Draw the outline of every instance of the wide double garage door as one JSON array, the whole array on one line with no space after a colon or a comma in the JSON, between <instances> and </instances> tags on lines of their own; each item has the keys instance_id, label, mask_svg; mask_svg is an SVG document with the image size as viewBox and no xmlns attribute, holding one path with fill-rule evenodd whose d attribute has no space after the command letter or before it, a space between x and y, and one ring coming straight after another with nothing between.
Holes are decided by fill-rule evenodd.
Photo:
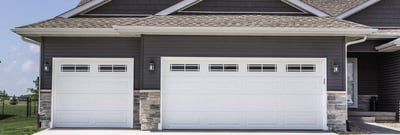
<instances>
[{"instance_id":1,"label":"wide double garage door","mask_svg":"<svg viewBox=\"0 0 400 135\"><path fill-rule=\"evenodd\" d=\"M193 58L171 57L162 57L161 90L161 115L162 129L295 129L326 130L326 122L327 118L326 105L326 59L322 58Z\"/></svg>"},{"instance_id":2,"label":"wide double garage door","mask_svg":"<svg viewBox=\"0 0 400 135\"><path fill-rule=\"evenodd\" d=\"M132 128L133 124L133 59L127 58L108 59L106 58L54 58L53 63L53 72L52 127L105 127L128 128Z\"/></svg>"}]
</instances>

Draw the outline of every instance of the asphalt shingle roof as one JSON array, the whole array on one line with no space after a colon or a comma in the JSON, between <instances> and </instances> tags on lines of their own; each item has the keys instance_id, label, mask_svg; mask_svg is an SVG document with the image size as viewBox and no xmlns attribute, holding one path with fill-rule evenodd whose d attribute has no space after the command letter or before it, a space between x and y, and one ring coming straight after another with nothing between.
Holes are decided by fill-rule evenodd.
<instances>
[{"instance_id":1,"label":"asphalt shingle roof","mask_svg":"<svg viewBox=\"0 0 400 135\"><path fill-rule=\"evenodd\" d=\"M274 27L297 28L369 28L367 26L343 20L341 20L329 17L301 16L292 16L270 15L171 15L167 16L152 16L144 18L122 17L107 17L85 18L56 18L20 27L18 28L112 28L113 25L126 26L145 26L168 27Z\"/></svg>"},{"instance_id":2,"label":"asphalt shingle roof","mask_svg":"<svg viewBox=\"0 0 400 135\"><path fill-rule=\"evenodd\" d=\"M152 16L137 22L124 24L124 25L145 26L173 27L279 27L302 28L370 28L367 26L355 23L349 21L341 20L329 17L303 16L293 16L271 15L170 15L168 16Z\"/></svg>"},{"instance_id":3,"label":"asphalt shingle roof","mask_svg":"<svg viewBox=\"0 0 400 135\"><path fill-rule=\"evenodd\" d=\"M120 25L128 23L132 23L138 21L143 18L133 17L95 17L93 18L55 18L48 20L19 27L17 28L112 28L112 25Z\"/></svg>"},{"instance_id":4,"label":"asphalt shingle roof","mask_svg":"<svg viewBox=\"0 0 400 135\"><path fill-rule=\"evenodd\" d=\"M338 16L343 13L364 3L368 1L369 0L300 0L302 1L305 3L306 3L332 16Z\"/></svg>"}]
</instances>

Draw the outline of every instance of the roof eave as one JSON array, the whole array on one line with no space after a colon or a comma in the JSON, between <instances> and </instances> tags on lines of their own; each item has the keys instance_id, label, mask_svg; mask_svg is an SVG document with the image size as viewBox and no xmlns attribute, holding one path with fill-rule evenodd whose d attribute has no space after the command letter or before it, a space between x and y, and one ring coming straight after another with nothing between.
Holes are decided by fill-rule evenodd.
<instances>
[{"instance_id":1,"label":"roof eave","mask_svg":"<svg viewBox=\"0 0 400 135\"><path fill-rule=\"evenodd\" d=\"M377 31L377 29L363 28L298 28L266 27L164 27L142 26L113 26L115 30L122 34L146 34L169 35L223 35L260 36L348 36L352 37L365 36L372 33Z\"/></svg>"},{"instance_id":2,"label":"roof eave","mask_svg":"<svg viewBox=\"0 0 400 135\"><path fill-rule=\"evenodd\" d=\"M27 37L57 37L61 36L66 37L75 37L79 36L90 37L140 37L140 35L152 34L157 35L209 35L246 36L346 36L353 37L364 36L372 33L377 31L377 29L361 28L291 28L269 27L163 27L141 26L113 26L113 28L16 28L11 30L20 35Z\"/></svg>"},{"instance_id":3,"label":"roof eave","mask_svg":"<svg viewBox=\"0 0 400 135\"><path fill-rule=\"evenodd\" d=\"M374 48L377 50L379 51L377 52L394 52L400 50L400 38L396 39L388 43L383 44L376 47Z\"/></svg>"},{"instance_id":4,"label":"roof eave","mask_svg":"<svg viewBox=\"0 0 400 135\"><path fill-rule=\"evenodd\" d=\"M81 37L79 36L88 37L122 37L125 35L122 35L116 31L112 28L14 28L16 29L12 29L12 31L22 36L27 37Z\"/></svg>"}]
</instances>

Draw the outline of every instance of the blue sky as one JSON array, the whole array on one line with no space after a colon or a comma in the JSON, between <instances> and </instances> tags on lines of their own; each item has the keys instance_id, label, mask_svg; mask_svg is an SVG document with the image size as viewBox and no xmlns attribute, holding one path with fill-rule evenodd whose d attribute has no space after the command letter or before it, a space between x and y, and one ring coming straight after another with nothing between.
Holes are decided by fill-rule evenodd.
<instances>
[{"instance_id":1,"label":"blue sky","mask_svg":"<svg viewBox=\"0 0 400 135\"><path fill-rule=\"evenodd\" d=\"M38 76L39 68L39 56L40 52L39 46L27 43L21 40L21 37L9 30L15 27L52 18L74 7L80 0L4 0L0 9L0 38L1 36L0 45L0 59L3 63L0 63L0 90L6 90L9 95L19 95L27 93L26 89L29 88L34 87L33 80Z\"/></svg>"}]
</instances>

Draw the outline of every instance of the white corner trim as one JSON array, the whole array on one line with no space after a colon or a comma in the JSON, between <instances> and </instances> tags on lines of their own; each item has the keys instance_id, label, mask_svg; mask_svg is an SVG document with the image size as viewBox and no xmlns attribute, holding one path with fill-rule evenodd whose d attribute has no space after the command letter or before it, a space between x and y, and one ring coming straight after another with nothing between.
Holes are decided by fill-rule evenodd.
<instances>
[{"instance_id":1,"label":"white corner trim","mask_svg":"<svg viewBox=\"0 0 400 135\"><path fill-rule=\"evenodd\" d=\"M374 48L380 52L393 52L399 50L400 50L400 38L396 39L388 43L383 44L376 47Z\"/></svg>"},{"instance_id":2,"label":"white corner trim","mask_svg":"<svg viewBox=\"0 0 400 135\"><path fill-rule=\"evenodd\" d=\"M98 5L102 3L109 2L112 0L93 0L80 6L66 12L58 16L59 17L65 18L69 18L80 13L85 11Z\"/></svg>"},{"instance_id":3,"label":"white corner trim","mask_svg":"<svg viewBox=\"0 0 400 135\"><path fill-rule=\"evenodd\" d=\"M310 6L310 5L303 2L299 0L285 0L288 2L295 5L296 6L309 12L320 17L324 17L331 16L322 11L318 9L313 7L314 6Z\"/></svg>"},{"instance_id":4,"label":"white corner trim","mask_svg":"<svg viewBox=\"0 0 400 135\"><path fill-rule=\"evenodd\" d=\"M372 5L377 4L375 3L382 1L380 0L370 0L366 2L347 11L343 13L336 17L336 18L341 19L347 18L348 17L356 13L365 9L366 8L371 6Z\"/></svg>"},{"instance_id":5,"label":"white corner trim","mask_svg":"<svg viewBox=\"0 0 400 135\"><path fill-rule=\"evenodd\" d=\"M355 29L349 28L285 28L263 27L167 27L145 26L113 26L115 30L122 34L147 34L152 35L150 34L165 35L239 35L262 36L268 36L272 35L279 36L354 36L358 37L367 35L377 31L377 29L359 29L353 28Z\"/></svg>"},{"instance_id":6,"label":"white corner trim","mask_svg":"<svg viewBox=\"0 0 400 135\"><path fill-rule=\"evenodd\" d=\"M203 0L184 0L180 2L179 2L176 4L161 11L155 14L156 15L164 16L167 15L171 14L175 12L194 5L202 1Z\"/></svg>"}]
</instances>

